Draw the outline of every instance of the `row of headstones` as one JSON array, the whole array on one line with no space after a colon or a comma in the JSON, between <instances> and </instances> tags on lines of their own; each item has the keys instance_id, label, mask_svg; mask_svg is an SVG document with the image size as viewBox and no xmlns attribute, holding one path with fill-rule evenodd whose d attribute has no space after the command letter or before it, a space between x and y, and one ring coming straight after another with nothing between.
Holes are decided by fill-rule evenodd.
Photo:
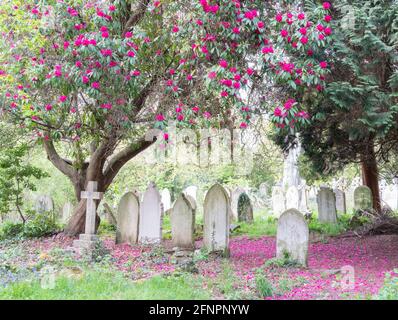
<instances>
[{"instance_id":1,"label":"row of headstones","mask_svg":"<svg viewBox=\"0 0 398 320\"><path fill-rule=\"evenodd\" d=\"M152 182L145 193L141 204L135 193L131 192L123 196L119 205L118 234L118 242L154 242L161 241L162 217L163 213L160 194ZM229 250L229 221L231 214L229 195L221 185L216 184L207 192L204 203L204 234L203 241L204 245L210 252L222 251L226 254ZM288 254L291 259L306 266L307 262L309 239L309 228L303 216L298 210L290 209L282 214L278 220L277 237L277 257L281 258ZM185 195L181 194L174 204L171 216L173 245L181 249L194 249L194 234L195 212ZM86 190L81 193L81 198L86 199L87 211L86 216L85 233L80 235L78 240L74 240L73 247L78 250L93 248L98 239L95 234L96 201L103 198L103 193L97 191L97 182L90 181Z\"/></svg>"},{"instance_id":2,"label":"row of headstones","mask_svg":"<svg viewBox=\"0 0 398 320\"><path fill-rule=\"evenodd\" d=\"M136 192L127 192L121 199L118 208L117 230L116 243L145 244L161 243L162 235L162 221L164 212L161 200L161 196L155 185L151 183L145 193L141 202ZM217 184L207 191L204 203L204 234L203 238L204 244L210 251L224 251L228 248L229 236L229 224L231 212L229 196L225 190L221 185ZM194 238L195 216L196 209L188 195L182 193L173 204L172 210L170 210L171 220L171 229L173 246L182 249L193 249L195 246Z\"/></svg>"},{"instance_id":3,"label":"row of headstones","mask_svg":"<svg viewBox=\"0 0 398 320\"><path fill-rule=\"evenodd\" d=\"M331 223L337 222L337 212L343 213L347 213L346 198L345 193L338 189L333 190L333 189L325 187L321 187L317 194L318 218L320 222ZM284 210L292 208L297 209L301 209L300 206L299 193L296 187L290 187L285 194L282 189L278 187L273 190L273 214L278 217ZM354 210L362 210L371 209L373 206L373 199L371 189L366 186L358 186L354 192Z\"/></svg>"}]
</instances>

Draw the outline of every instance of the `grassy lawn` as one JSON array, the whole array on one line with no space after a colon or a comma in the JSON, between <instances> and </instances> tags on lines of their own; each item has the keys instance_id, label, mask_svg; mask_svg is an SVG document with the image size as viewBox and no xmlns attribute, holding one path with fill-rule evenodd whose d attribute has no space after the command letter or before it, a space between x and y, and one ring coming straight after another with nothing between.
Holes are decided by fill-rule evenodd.
<instances>
[{"instance_id":1,"label":"grassy lawn","mask_svg":"<svg viewBox=\"0 0 398 320\"><path fill-rule=\"evenodd\" d=\"M47 300L67 300L71 299L78 300L135 300L139 299L148 300L159 299L178 300L187 299L191 300L198 299L209 299L212 294L200 287L201 279L190 275L169 276L169 277L156 276L147 280L136 282L130 280L123 276L120 272L112 270L102 270L98 271L85 271L82 276L73 278L65 276L57 277L55 281L55 287L51 289L42 288L41 284L39 280L17 282L5 288L0 288L0 299Z\"/></svg>"}]
</instances>

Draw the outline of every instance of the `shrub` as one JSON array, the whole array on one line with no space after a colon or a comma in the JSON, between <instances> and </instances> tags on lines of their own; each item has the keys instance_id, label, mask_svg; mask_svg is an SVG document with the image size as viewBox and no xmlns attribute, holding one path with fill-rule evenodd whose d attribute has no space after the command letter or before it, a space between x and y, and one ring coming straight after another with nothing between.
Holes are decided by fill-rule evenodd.
<instances>
[{"instance_id":1,"label":"shrub","mask_svg":"<svg viewBox=\"0 0 398 320\"><path fill-rule=\"evenodd\" d=\"M257 291L261 297L270 297L273 295L274 289L272 285L265 275L261 269L256 270L255 279L256 289Z\"/></svg>"},{"instance_id":2,"label":"shrub","mask_svg":"<svg viewBox=\"0 0 398 320\"><path fill-rule=\"evenodd\" d=\"M50 213L46 213L42 214L36 214L32 219L28 220L25 224L21 223L5 222L2 226L0 232L0 240L12 239L25 238L37 238L47 236L55 233L59 230L59 226L55 223L53 218Z\"/></svg>"},{"instance_id":3,"label":"shrub","mask_svg":"<svg viewBox=\"0 0 398 320\"><path fill-rule=\"evenodd\" d=\"M17 223L9 222L5 222L2 226L0 232L0 240L11 239L19 237L17 236L22 236L24 226L23 223Z\"/></svg>"},{"instance_id":4,"label":"shrub","mask_svg":"<svg viewBox=\"0 0 398 320\"><path fill-rule=\"evenodd\" d=\"M29 220L25 223L23 231L23 235L28 238L36 238L50 235L56 233L59 229L59 227L49 213L42 214L38 214L31 220Z\"/></svg>"},{"instance_id":5,"label":"shrub","mask_svg":"<svg viewBox=\"0 0 398 320\"><path fill-rule=\"evenodd\" d=\"M265 267L287 268L292 267L292 268L297 267L301 267L301 265L296 261L292 259L291 260L290 254L286 251L284 251L283 256L282 258L272 258L265 262Z\"/></svg>"}]
</instances>

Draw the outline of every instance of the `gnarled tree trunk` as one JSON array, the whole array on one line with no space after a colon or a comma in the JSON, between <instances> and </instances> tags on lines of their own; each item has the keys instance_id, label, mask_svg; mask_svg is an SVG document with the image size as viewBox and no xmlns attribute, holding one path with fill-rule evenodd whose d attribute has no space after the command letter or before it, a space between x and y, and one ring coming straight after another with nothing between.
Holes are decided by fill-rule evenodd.
<instances>
[{"instance_id":1,"label":"gnarled tree trunk","mask_svg":"<svg viewBox=\"0 0 398 320\"><path fill-rule=\"evenodd\" d=\"M373 207L377 212L381 212L381 202L379 184L379 174L377 162L373 144L370 144L368 149L366 153L361 156L362 175L363 180L363 184L367 186L371 189L373 198Z\"/></svg>"},{"instance_id":2,"label":"gnarled tree trunk","mask_svg":"<svg viewBox=\"0 0 398 320\"><path fill-rule=\"evenodd\" d=\"M81 191L84 191L89 181L94 181L98 182L98 191L105 193L122 167L130 160L154 143L155 140L148 141L143 137L138 141L129 145L124 149L113 155L117 141L113 138L104 140L101 144L92 154L88 163L85 164L83 169L78 170L73 167L72 162L61 158L57 152L51 140L45 141L44 145L49 160L62 172L67 176L74 186L76 198L79 202L72 216L64 230L67 235L74 236L83 233L85 228L86 204L86 200L80 197ZM100 221L99 216L97 214L96 226L97 231ZM97 206L101 202L97 200Z\"/></svg>"}]
</instances>

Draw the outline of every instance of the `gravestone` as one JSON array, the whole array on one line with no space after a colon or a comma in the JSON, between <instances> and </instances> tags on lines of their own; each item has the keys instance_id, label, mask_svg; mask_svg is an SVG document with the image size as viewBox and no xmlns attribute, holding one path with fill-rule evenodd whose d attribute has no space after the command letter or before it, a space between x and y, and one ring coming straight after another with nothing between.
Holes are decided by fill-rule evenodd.
<instances>
[{"instance_id":1,"label":"gravestone","mask_svg":"<svg viewBox=\"0 0 398 320\"><path fill-rule=\"evenodd\" d=\"M172 207L171 202L171 196L170 191L166 188L162 190L161 195L161 199L163 206L164 212L167 212Z\"/></svg>"},{"instance_id":2,"label":"gravestone","mask_svg":"<svg viewBox=\"0 0 398 320\"><path fill-rule=\"evenodd\" d=\"M382 200L384 204L385 204L390 208L395 211L398 210L398 185L394 184L386 185L382 193Z\"/></svg>"},{"instance_id":3,"label":"gravestone","mask_svg":"<svg viewBox=\"0 0 398 320\"><path fill-rule=\"evenodd\" d=\"M245 193L245 191L243 188L237 187L232 191L230 199L231 203L231 210L232 214L231 219L236 220L234 221L238 220L238 201L241 194Z\"/></svg>"},{"instance_id":4,"label":"gravestone","mask_svg":"<svg viewBox=\"0 0 398 320\"><path fill-rule=\"evenodd\" d=\"M353 211L351 210L355 209L355 201L354 199L355 195L354 195L356 188L360 186L361 184L361 180L359 177L355 177L351 182L346 191L346 206L348 211Z\"/></svg>"},{"instance_id":5,"label":"gravestone","mask_svg":"<svg viewBox=\"0 0 398 320\"><path fill-rule=\"evenodd\" d=\"M249 223L253 222L253 207L251 203L251 201L249 197L246 193L242 193L239 197L238 202L238 221L241 222L249 222Z\"/></svg>"},{"instance_id":6,"label":"gravestone","mask_svg":"<svg viewBox=\"0 0 398 320\"><path fill-rule=\"evenodd\" d=\"M366 186L360 186L355 189L354 194L354 206L355 210L363 210L372 209L373 205L372 192L370 188Z\"/></svg>"},{"instance_id":7,"label":"gravestone","mask_svg":"<svg viewBox=\"0 0 398 320\"><path fill-rule=\"evenodd\" d=\"M334 191L336 200L336 211L344 214L347 212L346 203L346 197L344 191L343 191L339 189L335 189Z\"/></svg>"},{"instance_id":8,"label":"gravestone","mask_svg":"<svg viewBox=\"0 0 398 320\"><path fill-rule=\"evenodd\" d=\"M308 195L309 189L308 185L305 183L304 183L298 187L299 197L299 205L298 210L303 213L307 214L311 211L309 207ZM304 180L303 180L304 182L306 181Z\"/></svg>"},{"instance_id":9,"label":"gravestone","mask_svg":"<svg viewBox=\"0 0 398 320\"><path fill-rule=\"evenodd\" d=\"M229 225L230 205L230 201L227 193L221 185L217 184L210 188L206 195L204 203L204 234L203 239L204 245L210 252L221 251L228 255L229 251Z\"/></svg>"},{"instance_id":10,"label":"gravestone","mask_svg":"<svg viewBox=\"0 0 398 320\"><path fill-rule=\"evenodd\" d=\"M173 246L181 250L193 250L195 246L194 236L195 220L195 211L193 207L192 209L191 203L184 194L181 194L176 201L171 212L171 222L172 240Z\"/></svg>"},{"instance_id":11,"label":"gravestone","mask_svg":"<svg viewBox=\"0 0 398 320\"><path fill-rule=\"evenodd\" d=\"M287 253L290 259L299 263L304 266L307 266L308 257L309 235L309 228L301 212L295 209L289 209L282 214L278 220L277 233L277 259L283 259Z\"/></svg>"},{"instance_id":12,"label":"gravestone","mask_svg":"<svg viewBox=\"0 0 398 320\"><path fill-rule=\"evenodd\" d=\"M288 209L292 208L297 209L299 208L299 194L298 189L294 186L290 186L287 191L286 194L286 208Z\"/></svg>"},{"instance_id":13,"label":"gravestone","mask_svg":"<svg viewBox=\"0 0 398 320\"><path fill-rule=\"evenodd\" d=\"M116 235L116 244L123 243L136 244L138 240L139 228L139 222L140 204L138 196L132 192L127 192L121 199L118 208L117 228Z\"/></svg>"},{"instance_id":14,"label":"gravestone","mask_svg":"<svg viewBox=\"0 0 398 320\"><path fill-rule=\"evenodd\" d=\"M274 186L272 189L272 208L273 214L275 217L279 217L286 209L285 202L285 197L284 192L282 187L278 186Z\"/></svg>"},{"instance_id":15,"label":"gravestone","mask_svg":"<svg viewBox=\"0 0 398 320\"><path fill-rule=\"evenodd\" d=\"M323 223L337 223L336 200L335 195L332 189L325 187L321 187L319 191L318 192L317 198L318 212L318 220Z\"/></svg>"},{"instance_id":16,"label":"gravestone","mask_svg":"<svg viewBox=\"0 0 398 320\"><path fill-rule=\"evenodd\" d=\"M74 209L72 204L70 202L66 202L68 203L65 203L62 209L62 217L61 219L62 223L67 223L72 216L73 214Z\"/></svg>"},{"instance_id":17,"label":"gravestone","mask_svg":"<svg viewBox=\"0 0 398 320\"><path fill-rule=\"evenodd\" d=\"M161 197L154 183L151 183L143 196L143 200L141 205L139 223L139 242L145 244L160 243L162 238L162 210Z\"/></svg>"},{"instance_id":18,"label":"gravestone","mask_svg":"<svg viewBox=\"0 0 398 320\"><path fill-rule=\"evenodd\" d=\"M259 193L261 197L266 199L268 194L268 184L266 183L261 183L259 187Z\"/></svg>"},{"instance_id":19,"label":"gravestone","mask_svg":"<svg viewBox=\"0 0 398 320\"><path fill-rule=\"evenodd\" d=\"M35 211L38 213L53 212L54 208L54 204L52 198L48 195L39 195L36 199L35 207Z\"/></svg>"},{"instance_id":20,"label":"gravestone","mask_svg":"<svg viewBox=\"0 0 398 320\"><path fill-rule=\"evenodd\" d=\"M96 201L102 199L104 193L97 192L98 186L98 182L90 181L87 186L87 191L81 191L81 199L86 199L86 212L85 229L85 233L80 235L78 240L74 240L73 245L81 254L81 249L93 249L98 239L95 234L96 216Z\"/></svg>"},{"instance_id":21,"label":"gravestone","mask_svg":"<svg viewBox=\"0 0 398 320\"><path fill-rule=\"evenodd\" d=\"M186 188L183 193L192 197L197 201L197 195L198 187L196 186L190 186Z\"/></svg>"},{"instance_id":22,"label":"gravestone","mask_svg":"<svg viewBox=\"0 0 398 320\"><path fill-rule=\"evenodd\" d=\"M185 195L186 199L189 201L192 208L192 209L196 211L197 209L197 205L196 201L193 197L189 195Z\"/></svg>"}]
</instances>

